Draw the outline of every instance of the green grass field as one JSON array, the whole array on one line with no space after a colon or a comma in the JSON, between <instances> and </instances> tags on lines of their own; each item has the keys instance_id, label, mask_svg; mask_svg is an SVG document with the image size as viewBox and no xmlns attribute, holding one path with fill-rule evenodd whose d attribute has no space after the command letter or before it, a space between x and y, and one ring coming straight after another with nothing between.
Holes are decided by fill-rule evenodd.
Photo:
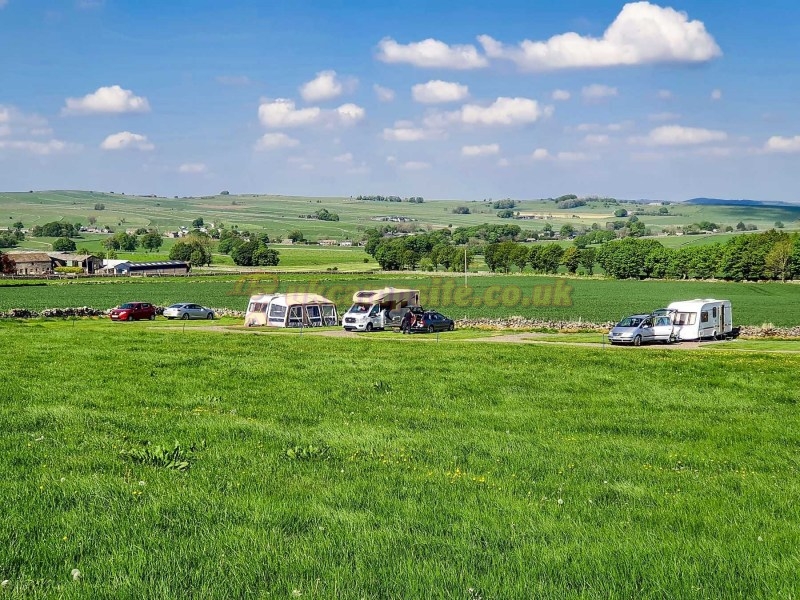
<instances>
[{"instance_id":1,"label":"green grass field","mask_svg":"<svg viewBox=\"0 0 800 600\"><path fill-rule=\"evenodd\" d=\"M112 307L126 301L139 300L164 305L182 301L198 302L211 307L244 310L251 293L289 290L321 292L336 302L341 312L348 307L356 290L389 286L421 289L423 305L439 309L453 318L507 317L516 315L549 320L586 320L596 322L614 321L628 314L647 312L676 300L711 297L731 300L735 325L758 325L769 323L779 326L800 325L800 285L778 283L736 283L689 281L643 281L570 278L570 279L512 275L470 276L468 293L462 302L458 295L464 280L459 277L432 277L426 273L404 275L318 275L286 274L271 276L224 276L150 279L130 278L49 282L45 285L27 285L31 282L0 281L0 310L15 308L39 309L53 307L90 306L103 309ZM538 293L543 300L547 298L547 289L559 283L569 288L568 305L529 305Z\"/></svg>"},{"instance_id":2,"label":"green grass field","mask_svg":"<svg viewBox=\"0 0 800 600\"><path fill-rule=\"evenodd\" d=\"M488 223L514 223L525 229L541 230L546 222L557 230L564 224L587 226L618 220L612 215L617 206L596 202L574 209L559 210L552 201L523 200L515 210L541 217L535 220L516 220L500 219L488 203L456 200L434 200L420 204L356 201L348 197L313 198L288 196L236 195L189 198L146 197L85 191L44 191L29 193L0 193L0 228L21 220L26 227L61 219L86 225L90 217L97 219L97 225L109 226L115 230L154 226L164 232L188 225L200 216L208 223L247 230L266 231L272 238L279 239L299 228L308 239L359 239L364 228L382 225L373 218L393 215L413 218L418 226L427 227L467 226ZM669 206L669 216L645 215L640 218L656 232L664 227L711 221L721 225L735 226L740 220L755 225L761 230L772 228L776 221L782 221L789 230L800 230L800 207L760 207L706 206L677 204ZM300 218L323 208L340 215L340 221L329 222ZM678 245L695 243L695 235L666 242ZM659 207L625 204L626 208L654 212ZM456 215L451 212L458 206L468 206L472 214ZM95 204L105 204L105 210L94 211Z\"/></svg>"},{"instance_id":3,"label":"green grass field","mask_svg":"<svg viewBox=\"0 0 800 600\"><path fill-rule=\"evenodd\" d=\"M410 344L399 341L214 333L88 320L76 324L53 322L0 323L4 348L12 359L0 374L1 466L0 580L8 580L0 594L23 598L180 598L191 592L202 598L274 597L279 598L794 598L800 591L797 575L800 543L798 448L800 444L796 356L717 352L637 351L496 344Z\"/></svg>"}]
</instances>

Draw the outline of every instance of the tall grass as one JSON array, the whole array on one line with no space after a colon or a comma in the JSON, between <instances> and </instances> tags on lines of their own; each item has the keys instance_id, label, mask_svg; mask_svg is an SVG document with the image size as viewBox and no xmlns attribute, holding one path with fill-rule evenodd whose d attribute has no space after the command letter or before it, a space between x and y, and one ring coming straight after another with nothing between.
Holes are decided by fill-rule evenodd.
<instances>
[{"instance_id":1,"label":"tall grass","mask_svg":"<svg viewBox=\"0 0 800 600\"><path fill-rule=\"evenodd\" d=\"M5 592L20 597L270 597L345 598L796 597L800 523L797 450L800 440L796 357L463 344L412 344L382 340L178 332L141 323L114 325L87 321L76 326L42 322L0 325L7 360L0 376L0 506L0 580L10 580ZM157 455L156 446L172 450L176 444L191 466L184 471L130 458L132 453Z\"/></svg>"}]
</instances>

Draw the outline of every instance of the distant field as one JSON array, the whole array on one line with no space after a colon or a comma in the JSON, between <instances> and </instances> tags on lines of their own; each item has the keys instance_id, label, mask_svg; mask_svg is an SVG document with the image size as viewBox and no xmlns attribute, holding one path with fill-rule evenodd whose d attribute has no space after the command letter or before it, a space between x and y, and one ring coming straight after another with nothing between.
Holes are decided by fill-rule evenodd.
<instances>
[{"instance_id":1,"label":"distant field","mask_svg":"<svg viewBox=\"0 0 800 600\"><path fill-rule=\"evenodd\" d=\"M180 301L195 301L217 308L244 310L251 293L293 289L326 293L343 310L350 305L353 291L388 286L417 288L423 292L423 302L455 318L504 317L515 315L552 320L583 320L602 322L617 320L627 314L646 312L666 305L671 301L701 297L714 297L732 300L734 324L758 325L769 322L779 326L800 325L800 285L769 283L738 283L683 281L649 281L551 278L535 276L474 276L469 279L469 288L462 298L455 294L464 285L461 277L434 277L420 273L416 275L315 275L285 274L278 276L253 275L244 278L228 276L153 279L123 278L112 280L54 282L46 285L9 286L10 281L0 281L0 311L20 306L33 309L86 305L105 309L129 300L142 300L164 305ZM525 305L526 300L547 298L548 288L559 282L569 288L569 305Z\"/></svg>"},{"instance_id":2,"label":"distant field","mask_svg":"<svg viewBox=\"0 0 800 600\"><path fill-rule=\"evenodd\" d=\"M8 581L0 595L23 598L178 598L190 591L202 598L467 598L795 598L800 590L797 577L800 524L797 452L800 445L796 356L716 352L619 350L453 342L444 344L288 335L223 334L101 321L36 322L0 324L0 336L14 366L0 371L0 506L0 578ZM183 471L168 467L172 459L189 462ZM76 567L83 576L77 583L69 575Z\"/></svg>"},{"instance_id":3,"label":"distant field","mask_svg":"<svg viewBox=\"0 0 800 600\"><path fill-rule=\"evenodd\" d=\"M415 225L435 227L487 224L515 223L524 229L539 230L548 222L557 230L565 223L590 227L594 222L601 226L618 218L611 216L618 206L595 202L583 207L561 210L552 202L523 200L515 210L541 216L538 220L501 220L487 202L444 200L427 201L421 204L356 201L348 197L309 198L305 197L255 195L237 196L233 195L196 198L152 198L95 192L73 191L48 191L29 193L0 193L0 227L21 220L26 227L61 219L87 224L90 216L96 218L98 225L106 225L116 230L141 227L156 227L163 231L189 225L193 219L201 217L208 223L247 230L265 231L273 238L284 238L291 230L300 229L308 239L358 239L365 228L381 225L372 218L383 216L402 216L416 219ZM670 215L642 215L641 220L656 230L663 227L707 221L734 226L740 221L755 225L761 230L772 228L776 221L782 221L787 229L800 230L800 206L785 208L707 206L675 204L669 206ZM340 222L329 222L300 218L324 208L340 215ZM656 212L659 207L625 204L624 208ZM458 206L468 206L472 214L456 215L451 211ZM105 210L94 211L95 204L105 204Z\"/></svg>"}]
</instances>

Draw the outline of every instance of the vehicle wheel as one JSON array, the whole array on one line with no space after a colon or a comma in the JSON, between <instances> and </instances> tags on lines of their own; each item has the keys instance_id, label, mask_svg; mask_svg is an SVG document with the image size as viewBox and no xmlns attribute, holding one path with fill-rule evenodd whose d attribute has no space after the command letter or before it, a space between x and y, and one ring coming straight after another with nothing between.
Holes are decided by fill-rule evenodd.
<instances>
[{"instance_id":1,"label":"vehicle wheel","mask_svg":"<svg viewBox=\"0 0 800 600\"><path fill-rule=\"evenodd\" d=\"M636 346L641 346L642 342L642 338L641 335L637 335L634 339L633 341L633 345Z\"/></svg>"},{"instance_id":2,"label":"vehicle wheel","mask_svg":"<svg viewBox=\"0 0 800 600\"><path fill-rule=\"evenodd\" d=\"M372 323L368 323L366 326L366 331L369 332L373 331L373 327Z\"/></svg>"},{"instance_id":3,"label":"vehicle wheel","mask_svg":"<svg viewBox=\"0 0 800 600\"><path fill-rule=\"evenodd\" d=\"M183 320L189 320L189 315L188 313L184 313L181 318Z\"/></svg>"},{"instance_id":4,"label":"vehicle wheel","mask_svg":"<svg viewBox=\"0 0 800 600\"><path fill-rule=\"evenodd\" d=\"M153 314L154 315L150 315L149 320L153 321L154 319L155 321L155 315Z\"/></svg>"},{"instance_id":5,"label":"vehicle wheel","mask_svg":"<svg viewBox=\"0 0 800 600\"><path fill-rule=\"evenodd\" d=\"M208 321L209 320L213 320L214 319L214 315L213 313L209 313L207 316Z\"/></svg>"},{"instance_id":6,"label":"vehicle wheel","mask_svg":"<svg viewBox=\"0 0 800 600\"><path fill-rule=\"evenodd\" d=\"M455 328L454 323L451 323L449 326L448 330L451 331L453 331Z\"/></svg>"},{"instance_id":7,"label":"vehicle wheel","mask_svg":"<svg viewBox=\"0 0 800 600\"><path fill-rule=\"evenodd\" d=\"M133 320L133 316L132 315L128 315L126 319L126 320L130 322L131 321Z\"/></svg>"},{"instance_id":8,"label":"vehicle wheel","mask_svg":"<svg viewBox=\"0 0 800 600\"><path fill-rule=\"evenodd\" d=\"M434 333L435 329L433 325L429 325L427 329L428 333Z\"/></svg>"},{"instance_id":9,"label":"vehicle wheel","mask_svg":"<svg viewBox=\"0 0 800 600\"><path fill-rule=\"evenodd\" d=\"M173 320L173 317L167 317L168 320Z\"/></svg>"}]
</instances>

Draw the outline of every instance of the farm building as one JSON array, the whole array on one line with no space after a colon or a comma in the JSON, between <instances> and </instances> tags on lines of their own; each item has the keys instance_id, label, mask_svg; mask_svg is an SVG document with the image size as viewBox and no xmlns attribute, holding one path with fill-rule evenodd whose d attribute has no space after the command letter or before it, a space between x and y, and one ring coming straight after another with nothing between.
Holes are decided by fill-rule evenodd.
<instances>
[{"instance_id":1,"label":"farm building","mask_svg":"<svg viewBox=\"0 0 800 600\"><path fill-rule=\"evenodd\" d=\"M50 253L49 256L54 267L79 267L83 269L84 273L93 274L103 267L103 260L93 255L80 255L68 253Z\"/></svg>"},{"instance_id":2,"label":"farm building","mask_svg":"<svg viewBox=\"0 0 800 600\"><path fill-rule=\"evenodd\" d=\"M19 275L43 275L52 273L52 261L49 255L43 252L10 251L5 254L16 263L16 273Z\"/></svg>"},{"instance_id":3,"label":"farm building","mask_svg":"<svg viewBox=\"0 0 800 600\"><path fill-rule=\"evenodd\" d=\"M165 261L143 262L136 262L116 260L106 260L102 270L108 274L138 276L155 276L178 275L187 275L192 267L187 263L182 261Z\"/></svg>"},{"instance_id":4,"label":"farm building","mask_svg":"<svg viewBox=\"0 0 800 600\"><path fill-rule=\"evenodd\" d=\"M338 319L336 308L333 302L318 294L295 293L277 294L255 295L250 298L245 318L245 326L297 327L310 327L333 326L337 325Z\"/></svg>"},{"instance_id":5,"label":"farm building","mask_svg":"<svg viewBox=\"0 0 800 600\"><path fill-rule=\"evenodd\" d=\"M332 239L322 239L317 242L321 246L335 246L339 243L336 240Z\"/></svg>"}]
</instances>

